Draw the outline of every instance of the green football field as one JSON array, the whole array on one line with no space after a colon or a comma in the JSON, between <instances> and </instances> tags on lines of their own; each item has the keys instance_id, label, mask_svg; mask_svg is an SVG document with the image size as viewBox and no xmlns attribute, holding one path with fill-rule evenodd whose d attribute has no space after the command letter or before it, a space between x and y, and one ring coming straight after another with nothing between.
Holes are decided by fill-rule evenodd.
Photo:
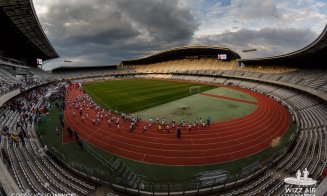
<instances>
[{"instance_id":1,"label":"green football field","mask_svg":"<svg viewBox=\"0 0 327 196\"><path fill-rule=\"evenodd\" d=\"M131 79L126 80L113 80L88 83L83 84L83 87L85 90L97 103L106 108L116 110L127 113L131 113L149 108L189 96L190 96L190 87L197 86L199 85L197 84L182 82L155 80ZM206 85L201 85L200 92L205 91L212 89L217 87ZM194 89L193 92L197 92Z\"/></svg>"},{"instance_id":2,"label":"green football field","mask_svg":"<svg viewBox=\"0 0 327 196\"><path fill-rule=\"evenodd\" d=\"M213 122L218 122L231 120L236 118L240 118L256 110L257 105L219 98L204 96L199 93L203 92L214 95L240 99L253 102L256 102L255 98L243 92L232 89L221 87L206 85L202 85L199 91L195 88L190 95L190 87L198 86L199 84L175 81L161 80L127 79L129 80L114 80L89 83L83 84L83 87L90 96L99 104L103 107L127 113L134 113L139 116L144 120L157 117L164 118L169 122L174 118L178 122L183 119L186 122L193 122L201 118L206 120L209 116Z\"/></svg>"}]
</instances>

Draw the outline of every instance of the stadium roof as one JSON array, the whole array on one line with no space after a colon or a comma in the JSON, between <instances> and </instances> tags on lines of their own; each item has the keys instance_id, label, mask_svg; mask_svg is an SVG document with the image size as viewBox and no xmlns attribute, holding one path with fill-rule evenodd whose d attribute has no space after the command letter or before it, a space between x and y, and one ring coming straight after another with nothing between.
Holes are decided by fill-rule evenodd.
<instances>
[{"instance_id":1,"label":"stadium roof","mask_svg":"<svg viewBox=\"0 0 327 196\"><path fill-rule=\"evenodd\" d=\"M298 66L306 68L315 67L326 67L327 53L327 24L324 29L317 39L307 46L301 49L287 54L269 57L262 58L246 59L239 59L238 61L242 62L246 65L277 65L277 66L281 65L294 66L298 67Z\"/></svg>"},{"instance_id":2,"label":"stadium roof","mask_svg":"<svg viewBox=\"0 0 327 196\"><path fill-rule=\"evenodd\" d=\"M20 60L30 65L36 65L36 58L40 58L44 60L49 60L54 58L58 58L59 56L49 41L44 32L40 24L36 14L34 8L32 0L0 0L0 20L1 24L0 39L1 40L0 51L3 53L2 56L6 56L12 58Z\"/></svg>"},{"instance_id":3,"label":"stadium roof","mask_svg":"<svg viewBox=\"0 0 327 196\"><path fill-rule=\"evenodd\" d=\"M117 67L117 65L100 65L98 66L63 66L55 68L51 70L52 73L61 72L69 71L74 70L72 71L83 70L92 70L109 69L116 69Z\"/></svg>"},{"instance_id":4,"label":"stadium roof","mask_svg":"<svg viewBox=\"0 0 327 196\"><path fill-rule=\"evenodd\" d=\"M123 66L124 65L133 64L146 64L155 62L159 62L163 60L169 60L181 58L185 58L195 56L204 56L217 58L218 53L219 54L227 54L228 59L236 59L240 58L239 54L233 51L228 48L219 47L211 46L186 46L182 47L177 47L165 50L160 51L156 53L146 56L138 58L122 61Z\"/></svg>"}]
</instances>

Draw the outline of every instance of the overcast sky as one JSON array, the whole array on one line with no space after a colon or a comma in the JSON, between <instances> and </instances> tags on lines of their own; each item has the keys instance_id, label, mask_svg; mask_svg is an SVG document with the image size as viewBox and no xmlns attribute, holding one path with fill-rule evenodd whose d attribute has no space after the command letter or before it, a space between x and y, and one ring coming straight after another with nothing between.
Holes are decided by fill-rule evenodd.
<instances>
[{"instance_id":1,"label":"overcast sky","mask_svg":"<svg viewBox=\"0 0 327 196\"><path fill-rule=\"evenodd\" d=\"M254 48L258 49L256 57L270 56L287 53L303 47L310 43L321 33L327 22L327 0L33 0L36 12L47 36L61 57L48 63L43 67L50 69L60 66L71 66L108 65L117 64L124 60L147 55L160 50L175 47L189 45L207 45L228 47L237 52L244 57L248 57L240 51L247 49ZM71 60L71 63L64 63L64 60Z\"/></svg>"}]
</instances>

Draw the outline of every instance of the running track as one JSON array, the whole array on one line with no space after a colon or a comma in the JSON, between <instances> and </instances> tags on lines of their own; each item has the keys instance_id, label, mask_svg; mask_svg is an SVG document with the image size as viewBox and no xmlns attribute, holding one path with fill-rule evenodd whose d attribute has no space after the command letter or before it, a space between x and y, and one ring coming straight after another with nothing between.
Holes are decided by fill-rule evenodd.
<instances>
[{"instance_id":1,"label":"running track","mask_svg":"<svg viewBox=\"0 0 327 196\"><path fill-rule=\"evenodd\" d=\"M273 139L283 136L289 126L290 120L288 110L272 99L263 95L244 89L233 87L226 87L244 92L256 98L258 106L254 112L241 118L229 121L214 123L208 128L202 129L198 128L189 132L183 128L180 142L175 135L175 131L171 130L169 135L166 131L160 132L153 126L144 134L142 135L143 123L139 123L137 129L132 132L129 131L129 122L124 123L121 119L121 130L117 131L116 126L109 127L106 119L99 125L94 126L91 120L95 115L95 111L89 111L89 119L82 120L77 110L66 107L65 114L65 127L63 131L63 142L67 142L71 141L66 131L67 125L77 131L82 139L106 151L125 158L148 163L179 166L184 165L206 165L226 162L246 157L257 153L267 148L271 145ZM66 100L72 97L83 94L78 90L70 90L67 95ZM72 114L72 110L76 110L76 118Z\"/></svg>"}]
</instances>

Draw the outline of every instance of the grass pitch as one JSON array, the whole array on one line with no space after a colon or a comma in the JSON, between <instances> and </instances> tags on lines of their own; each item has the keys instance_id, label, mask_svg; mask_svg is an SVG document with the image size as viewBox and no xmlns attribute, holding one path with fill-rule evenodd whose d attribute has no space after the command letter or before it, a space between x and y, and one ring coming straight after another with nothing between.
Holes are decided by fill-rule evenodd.
<instances>
[{"instance_id":1,"label":"grass pitch","mask_svg":"<svg viewBox=\"0 0 327 196\"><path fill-rule=\"evenodd\" d=\"M255 111L258 107L257 105L236 101L220 98L205 96L200 94L196 94L184 98L173 101L137 112L134 114L141 116L143 120L147 120L152 117L158 116L161 118L165 118L170 123L173 117L177 122L181 122L181 118L187 123L192 122L192 123L201 118L204 119L211 118L212 122L218 122L227 121L243 117ZM256 102L255 98L243 92L223 87L219 87L205 92L206 93L214 95L221 95L226 97L237 98L243 100L247 100L251 101Z\"/></svg>"},{"instance_id":2,"label":"grass pitch","mask_svg":"<svg viewBox=\"0 0 327 196\"><path fill-rule=\"evenodd\" d=\"M189 96L190 87L199 85L197 84L182 82L155 80L130 79L126 80L114 80L89 83L83 84L83 87L88 94L93 97L95 102L105 108L116 110L127 113L131 113L139 111L176 100ZM216 86L206 85L201 85L200 92L201 92L217 88ZM194 90L193 91L194 93L198 93Z\"/></svg>"}]
</instances>

